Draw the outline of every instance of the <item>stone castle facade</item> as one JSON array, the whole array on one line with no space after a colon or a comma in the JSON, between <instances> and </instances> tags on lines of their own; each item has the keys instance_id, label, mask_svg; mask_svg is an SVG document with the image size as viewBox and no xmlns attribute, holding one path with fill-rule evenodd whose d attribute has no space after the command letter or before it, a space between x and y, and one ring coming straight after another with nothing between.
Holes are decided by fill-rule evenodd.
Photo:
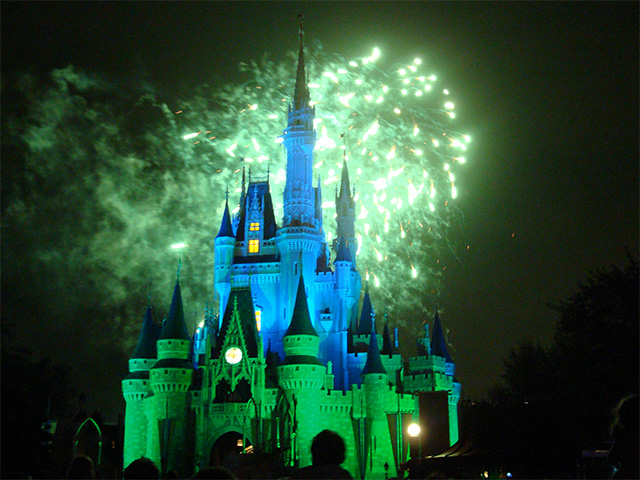
<instances>
[{"instance_id":1,"label":"stone castle facade","mask_svg":"<svg viewBox=\"0 0 640 480\"><path fill-rule=\"evenodd\" d=\"M425 321L423 338L418 341L418 355L404 362L398 351L398 335L391 336L388 325L377 326L367 287L360 306L362 283L356 264L355 204L345 161L336 202L337 231L334 242L328 245L323 228L321 186L313 187L312 168L316 133L313 127L315 107L310 106L301 33L295 90L282 140L286 154L286 184L283 196L284 211L280 227L276 222L268 179L245 182L244 169L239 213L232 218L227 200L215 247L214 285L219 301L219 314L206 310L204 323L190 336L185 322L179 281L176 283L169 312L162 325L154 323L151 307L147 309L138 343L129 363L129 373L121 384L126 403L124 467L140 456L149 457L165 470L174 469L184 477L201 468L249 458L238 453L264 454L281 471L311 464L310 447L313 437L327 427L343 436L348 450L344 466L356 478L384 478L387 472L391 477L407 456L407 426L410 421L425 422L431 396L441 402L438 420L445 425L439 445L444 449L458 441L457 405L461 385L454 380L455 365L448 354L440 322L436 313L431 336Z\"/></svg>"}]
</instances>

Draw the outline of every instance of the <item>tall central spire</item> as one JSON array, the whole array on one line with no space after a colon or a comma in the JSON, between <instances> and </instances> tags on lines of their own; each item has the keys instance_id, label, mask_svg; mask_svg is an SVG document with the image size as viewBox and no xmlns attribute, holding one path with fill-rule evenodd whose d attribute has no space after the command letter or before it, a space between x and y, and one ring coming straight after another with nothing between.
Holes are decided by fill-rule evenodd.
<instances>
[{"instance_id":1,"label":"tall central spire","mask_svg":"<svg viewBox=\"0 0 640 480\"><path fill-rule=\"evenodd\" d=\"M304 59L304 36L302 19L302 15L299 15L299 51L297 72L295 89L294 94L294 109L301 109L309 105L310 97L306 75Z\"/></svg>"}]
</instances>

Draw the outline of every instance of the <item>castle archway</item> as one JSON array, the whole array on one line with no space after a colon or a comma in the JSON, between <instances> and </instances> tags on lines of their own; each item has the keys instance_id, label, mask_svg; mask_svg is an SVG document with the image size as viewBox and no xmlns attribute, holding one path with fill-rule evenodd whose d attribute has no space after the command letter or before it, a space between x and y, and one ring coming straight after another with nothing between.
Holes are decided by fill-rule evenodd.
<instances>
[{"instance_id":1,"label":"castle archway","mask_svg":"<svg viewBox=\"0 0 640 480\"><path fill-rule=\"evenodd\" d=\"M233 469L239 464L238 456L247 451L247 449L251 450L252 444L249 438L241 432L231 430L219 436L213 444L210 451L209 460L209 466L223 466L227 468Z\"/></svg>"}]
</instances>

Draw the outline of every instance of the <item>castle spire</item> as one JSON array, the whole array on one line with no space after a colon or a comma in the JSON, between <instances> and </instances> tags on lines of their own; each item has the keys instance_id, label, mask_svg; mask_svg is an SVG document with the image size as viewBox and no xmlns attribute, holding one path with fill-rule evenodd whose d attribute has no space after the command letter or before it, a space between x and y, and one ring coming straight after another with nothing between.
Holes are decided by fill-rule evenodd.
<instances>
[{"instance_id":1,"label":"castle spire","mask_svg":"<svg viewBox=\"0 0 640 480\"><path fill-rule=\"evenodd\" d=\"M358 326L357 335L365 335L369 333L373 330L375 333L374 311L371 302L369 294L368 281L365 287L365 291L361 313L360 320Z\"/></svg>"},{"instance_id":2,"label":"castle spire","mask_svg":"<svg viewBox=\"0 0 640 480\"><path fill-rule=\"evenodd\" d=\"M152 307L148 306L146 310L142 329L134 352L131 357L133 359L155 359L157 355L156 344L158 333L158 327L154 322L152 316Z\"/></svg>"},{"instance_id":3,"label":"castle spire","mask_svg":"<svg viewBox=\"0 0 640 480\"><path fill-rule=\"evenodd\" d=\"M453 363L453 362L448 352L441 324L439 317L438 311L436 310L433 327L433 334L431 340L431 354L437 356L444 358L447 363Z\"/></svg>"},{"instance_id":4,"label":"castle spire","mask_svg":"<svg viewBox=\"0 0 640 480\"><path fill-rule=\"evenodd\" d=\"M311 322L305 289L303 277L301 274L300 276L295 304L290 324L284 336L301 335L308 335L318 337L318 334Z\"/></svg>"},{"instance_id":5,"label":"castle spire","mask_svg":"<svg viewBox=\"0 0 640 480\"><path fill-rule=\"evenodd\" d=\"M299 49L296 82L294 94L294 109L301 109L309 105L310 97L306 76L304 58L304 48L303 39L304 37L302 19L302 15L299 15Z\"/></svg>"},{"instance_id":6,"label":"castle spire","mask_svg":"<svg viewBox=\"0 0 640 480\"><path fill-rule=\"evenodd\" d=\"M168 315L163 325L159 339L173 339L192 340L187 330L184 314L183 307L180 285L177 281L176 283Z\"/></svg>"},{"instance_id":7,"label":"castle spire","mask_svg":"<svg viewBox=\"0 0 640 480\"><path fill-rule=\"evenodd\" d=\"M371 329L367 358L365 364L361 373L361 375L374 374L386 374L386 371L383 366L382 362L376 334L375 329Z\"/></svg>"},{"instance_id":8,"label":"castle spire","mask_svg":"<svg viewBox=\"0 0 640 480\"><path fill-rule=\"evenodd\" d=\"M227 198L225 202L225 207L221 224L219 232L216 238L223 237L234 237L232 225L229 211L228 202L228 189L227 192Z\"/></svg>"}]
</instances>

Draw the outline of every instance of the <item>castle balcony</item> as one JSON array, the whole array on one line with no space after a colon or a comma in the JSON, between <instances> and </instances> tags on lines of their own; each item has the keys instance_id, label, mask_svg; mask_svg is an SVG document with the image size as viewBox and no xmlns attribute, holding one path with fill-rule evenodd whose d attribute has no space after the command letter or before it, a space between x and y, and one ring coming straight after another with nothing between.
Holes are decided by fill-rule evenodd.
<instances>
[{"instance_id":1,"label":"castle balcony","mask_svg":"<svg viewBox=\"0 0 640 480\"><path fill-rule=\"evenodd\" d=\"M253 404L241 403L211 403L208 408L210 416L219 416L223 415L240 416L244 416L255 415L255 408Z\"/></svg>"}]
</instances>

